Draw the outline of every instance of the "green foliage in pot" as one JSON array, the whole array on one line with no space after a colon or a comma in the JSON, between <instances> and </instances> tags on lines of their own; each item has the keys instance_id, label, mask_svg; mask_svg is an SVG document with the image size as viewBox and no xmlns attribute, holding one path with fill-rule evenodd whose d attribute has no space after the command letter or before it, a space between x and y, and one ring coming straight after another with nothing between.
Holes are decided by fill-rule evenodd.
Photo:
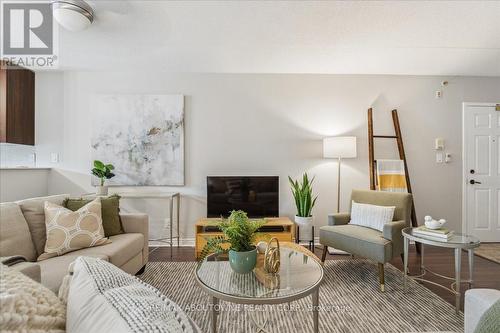
<instances>
[{"instance_id":1,"label":"green foliage in pot","mask_svg":"<svg viewBox=\"0 0 500 333\"><path fill-rule=\"evenodd\" d=\"M302 217L308 217L312 216L312 210L317 200L317 196L313 198L313 193L312 184L314 180L314 176L311 180L305 172L302 178L302 183L297 180L293 180L289 175L289 180L297 209L297 216Z\"/></svg>"},{"instance_id":2,"label":"green foliage in pot","mask_svg":"<svg viewBox=\"0 0 500 333\"><path fill-rule=\"evenodd\" d=\"M98 160L94 160L94 164L93 162L94 167L91 171L92 174L100 179L100 186L104 186L105 179L109 179L115 176L115 174L111 172L114 170L114 166L111 164L105 164L102 162Z\"/></svg>"},{"instance_id":3,"label":"green foliage in pot","mask_svg":"<svg viewBox=\"0 0 500 333\"><path fill-rule=\"evenodd\" d=\"M224 235L207 238L207 242L202 251L199 259L202 260L208 255L212 253L220 254L229 252L231 250L238 252L244 252L253 250L255 247L253 244L258 234L257 230L265 224L265 220L250 220L248 217L246 212L240 210L236 211L232 211L228 219L221 219L217 224L217 225ZM228 247L223 245L229 245L229 249Z\"/></svg>"}]
</instances>

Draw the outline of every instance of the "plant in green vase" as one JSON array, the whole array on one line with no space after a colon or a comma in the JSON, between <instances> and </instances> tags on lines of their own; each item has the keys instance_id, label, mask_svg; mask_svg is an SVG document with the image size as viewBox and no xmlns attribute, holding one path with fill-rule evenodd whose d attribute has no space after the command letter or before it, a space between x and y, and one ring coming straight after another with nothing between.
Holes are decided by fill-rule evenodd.
<instances>
[{"instance_id":1,"label":"plant in green vase","mask_svg":"<svg viewBox=\"0 0 500 333\"><path fill-rule=\"evenodd\" d=\"M228 219L222 219L216 224L223 234L215 237L207 238L207 242L201 253L201 260L205 259L209 254L214 253L220 254L225 253L229 253L229 260L231 268L238 273L247 273L253 270L256 264L257 250L254 243L258 234L258 230L265 224L265 220L250 220L244 211L232 211Z\"/></svg>"},{"instance_id":2,"label":"plant in green vase","mask_svg":"<svg viewBox=\"0 0 500 333\"><path fill-rule=\"evenodd\" d=\"M100 186L97 186L97 194L100 195L107 195L108 193L108 188L105 184L105 180L113 178L115 175L112 171L114 170L114 166L111 164L105 164L102 162L98 160L94 160L93 165L94 166L92 170L91 171L92 174L100 179Z\"/></svg>"},{"instance_id":3,"label":"plant in green vase","mask_svg":"<svg viewBox=\"0 0 500 333\"><path fill-rule=\"evenodd\" d=\"M317 200L317 196L313 198L313 191L312 184L315 178L309 179L307 173L303 173L302 182L295 180L288 176L297 210L297 214L295 216L295 222L300 228L299 230L302 235L298 235L299 238L305 240L312 240L314 235L312 235L312 227L313 221L312 210Z\"/></svg>"}]
</instances>

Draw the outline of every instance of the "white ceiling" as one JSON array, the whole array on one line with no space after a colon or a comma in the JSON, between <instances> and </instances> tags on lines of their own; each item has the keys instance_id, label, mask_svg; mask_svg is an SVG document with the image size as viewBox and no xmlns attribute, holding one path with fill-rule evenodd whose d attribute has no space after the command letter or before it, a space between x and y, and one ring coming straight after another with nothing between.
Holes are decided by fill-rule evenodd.
<instances>
[{"instance_id":1,"label":"white ceiling","mask_svg":"<svg viewBox=\"0 0 500 333\"><path fill-rule=\"evenodd\" d=\"M62 69L117 70L139 70L150 69L177 72L248 73L325 73L350 74L464 75L500 76L500 1L322 1L238 1L89 1L96 11L97 19L88 30L76 33L60 30L60 63Z\"/></svg>"}]
</instances>

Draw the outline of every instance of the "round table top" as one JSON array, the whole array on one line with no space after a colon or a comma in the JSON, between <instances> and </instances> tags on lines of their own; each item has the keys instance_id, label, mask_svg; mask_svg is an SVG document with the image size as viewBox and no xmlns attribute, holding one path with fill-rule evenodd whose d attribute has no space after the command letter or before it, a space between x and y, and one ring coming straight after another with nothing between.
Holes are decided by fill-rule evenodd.
<instances>
[{"instance_id":1,"label":"round table top","mask_svg":"<svg viewBox=\"0 0 500 333\"><path fill-rule=\"evenodd\" d=\"M458 233L454 233L449 239L440 239L435 237L418 234L414 232L415 228L411 227L407 227L402 230L403 236L409 239L420 243L427 244L440 247L455 248L460 248L469 249L477 247L480 245L480 241L477 237Z\"/></svg>"},{"instance_id":2,"label":"round table top","mask_svg":"<svg viewBox=\"0 0 500 333\"><path fill-rule=\"evenodd\" d=\"M236 303L251 304L268 304L289 302L309 295L318 288L323 278L323 267L318 261L306 252L300 251L292 248L280 247L280 258L281 262L278 274L268 274L261 271L257 274L257 268L246 274L240 274L233 271L226 256L213 254L197 264L195 275L198 282L205 291L216 298Z\"/></svg>"}]
</instances>

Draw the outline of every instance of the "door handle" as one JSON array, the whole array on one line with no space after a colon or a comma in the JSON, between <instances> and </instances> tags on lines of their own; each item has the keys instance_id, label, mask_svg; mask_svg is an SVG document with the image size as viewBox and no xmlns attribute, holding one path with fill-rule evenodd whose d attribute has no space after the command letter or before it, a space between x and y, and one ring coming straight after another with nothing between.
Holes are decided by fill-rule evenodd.
<instances>
[{"instance_id":1,"label":"door handle","mask_svg":"<svg viewBox=\"0 0 500 333\"><path fill-rule=\"evenodd\" d=\"M477 184L483 184L480 182L476 181L472 179L473 180L471 180L468 182L472 185Z\"/></svg>"}]
</instances>

